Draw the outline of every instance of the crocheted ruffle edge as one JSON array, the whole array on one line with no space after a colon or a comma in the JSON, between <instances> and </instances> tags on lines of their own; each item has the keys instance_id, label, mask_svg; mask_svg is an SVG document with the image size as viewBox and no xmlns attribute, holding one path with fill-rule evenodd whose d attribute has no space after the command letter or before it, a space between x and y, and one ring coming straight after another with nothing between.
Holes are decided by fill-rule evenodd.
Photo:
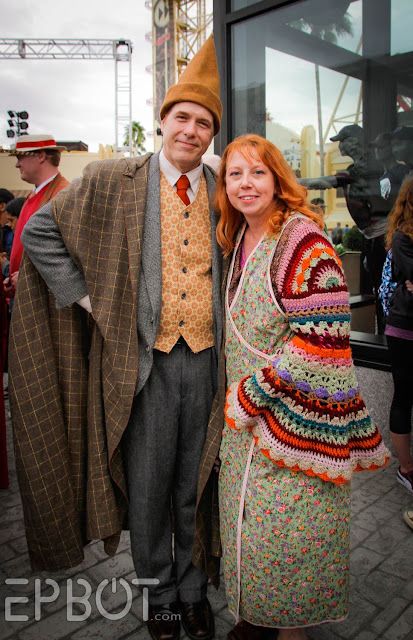
<instances>
[{"instance_id":1,"label":"crocheted ruffle edge","mask_svg":"<svg viewBox=\"0 0 413 640\"><path fill-rule=\"evenodd\" d=\"M318 460L308 458L305 451L299 451L295 452L290 449L283 451L284 446L280 441L269 443L266 439L260 417L253 417L245 415L240 419L243 424L239 425L240 417L236 415L235 404L237 400L238 383L230 387L227 392L225 406L225 421L228 427L236 431L240 431L244 428L250 432L254 439L255 443L261 454L281 468L287 468L293 471L299 471L310 477L317 477L326 482L330 482L339 485L349 483L354 472L378 470L388 465L391 455L381 439L376 449L366 452L366 458L360 457L349 458L340 464L340 469L328 464L328 458L321 460L317 455Z\"/></svg>"}]
</instances>

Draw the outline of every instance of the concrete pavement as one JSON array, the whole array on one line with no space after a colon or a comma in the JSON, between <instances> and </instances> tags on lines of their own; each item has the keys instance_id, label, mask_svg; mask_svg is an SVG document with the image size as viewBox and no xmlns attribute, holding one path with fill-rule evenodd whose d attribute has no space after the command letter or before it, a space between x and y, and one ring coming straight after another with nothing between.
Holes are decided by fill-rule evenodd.
<instances>
[{"instance_id":1,"label":"concrete pavement","mask_svg":"<svg viewBox=\"0 0 413 640\"><path fill-rule=\"evenodd\" d=\"M9 452L11 484L9 490L0 492L0 640L142 640L149 637L142 621L143 599L132 581L135 577L130 552L128 535L124 533L117 556L106 558L100 543L90 544L86 549L84 562L74 569L56 574L31 574L24 532L21 503L11 451L11 433L9 439ZM349 618L341 624L328 624L312 628L309 632L311 640L413 640L413 533L402 520L401 513L403 509L413 505L413 497L395 481L396 462L387 469L373 474L357 474L353 484L352 516L351 605ZM388 443L388 415L392 391L390 373L358 368L358 375L366 403L382 430ZM209 597L216 616L216 639L224 639L234 622L226 607L224 589L222 585L218 592L210 588ZM12 604L11 614L21 616L22 620L6 621L4 608L6 596L20 597L23 601ZM49 602L44 601L36 616L34 604L36 587ZM78 599L90 590L87 606ZM22 579L23 584L5 584L5 580ZM46 577L54 581L46 584Z\"/></svg>"}]
</instances>

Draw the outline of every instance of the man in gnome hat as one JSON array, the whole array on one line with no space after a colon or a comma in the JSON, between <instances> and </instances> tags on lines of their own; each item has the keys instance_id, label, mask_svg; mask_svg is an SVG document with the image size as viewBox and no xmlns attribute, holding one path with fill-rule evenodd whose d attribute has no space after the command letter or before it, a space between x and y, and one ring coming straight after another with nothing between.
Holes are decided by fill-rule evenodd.
<instances>
[{"instance_id":1,"label":"man in gnome hat","mask_svg":"<svg viewBox=\"0 0 413 640\"><path fill-rule=\"evenodd\" d=\"M108 552L115 552L128 501L132 554L138 579L146 581L149 591L149 632L154 639L168 640L180 637L180 619L189 638L204 640L214 637L213 616L206 595L208 574L213 581L218 579L219 536L217 532L215 453L222 426L222 414L211 409L217 386L217 362L222 340L220 289L222 258L215 241L216 215L212 206L215 182L214 173L200 160L220 127L222 110L215 47L211 36L189 64L176 85L168 90L160 112L164 147L159 154L93 163L87 167L82 178L30 220L22 237L29 259L25 263L24 291L19 288L12 335L11 392L19 406L14 422L23 500L32 566L44 569L75 565L83 559L82 544L90 539L103 539ZM37 311L47 293L45 283L54 296L54 309L40 315ZM53 500L45 498L43 479L53 488ZM50 337L57 345L58 359L50 349ZM36 397L37 411L33 415L31 397ZM43 463L36 467L37 455Z\"/></svg>"},{"instance_id":2,"label":"man in gnome hat","mask_svg":"<svg viewBox=\"0 0 413 640\"><path fill-rule=\"evenodd\" d=\"M16 167L20 172L21 179L33 185L34 189L26 200L21 212L15 229L10 259L10 278L6 278L5 285L8 295L14 295L17 282L20 264L23 252L23 246L21 242L21 234L26 223L36 211L49 201L60 191L70 183L60 174L58 169L61 157L61 151L67 149L62 146L58 146L52 136L48 134L40 134L38 135L24 135L17 138L15 146L9 154L17 158Z\"/></svg>"}]
</instances>

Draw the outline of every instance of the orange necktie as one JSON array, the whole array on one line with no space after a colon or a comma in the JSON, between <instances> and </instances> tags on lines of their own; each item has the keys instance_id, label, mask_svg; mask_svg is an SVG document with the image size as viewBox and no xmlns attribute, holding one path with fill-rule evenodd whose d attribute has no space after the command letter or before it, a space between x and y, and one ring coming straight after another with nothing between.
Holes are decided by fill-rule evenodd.
<instances>
[{"instance_id":1,"label":"orange necktie","mask_svg":"<svg viewBox=\"0 0 413 640\"><path fill-rule=\"evenodd\" d=\"M188 177L185 175L181 175L177 182L176 181L177 193L178 195L185 205L189 205L190 201L187 193L187 189L190 187L190 183Z\"/></svg>"}]
</instances>

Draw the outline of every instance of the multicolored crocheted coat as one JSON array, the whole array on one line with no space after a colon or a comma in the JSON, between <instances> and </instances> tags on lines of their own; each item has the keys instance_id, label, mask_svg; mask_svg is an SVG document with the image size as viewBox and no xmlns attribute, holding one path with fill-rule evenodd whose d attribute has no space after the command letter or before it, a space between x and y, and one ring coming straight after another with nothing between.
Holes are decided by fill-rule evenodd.
<instances>
[{"instance_id":1,"label":"multicolored crocheted coat","mask_svg":"<svg viewBox=\"0 0 413 640\"><path fill-rule=\"evenodd\" d=\"M227 393L226 418L227 425L235 429L250 429L262 453L281 467L285 467L338 484L349 482L353 471L372 470L386 465L390 457L379 432L372 420L360 395L349 343L350 323L349 296L340 260L328 239L312 221L298 215L281 235L271 266L271 279L275 298L289 325L281 347L269 366L259 370L231 386Z\"/></svg>"}]
</instances>

